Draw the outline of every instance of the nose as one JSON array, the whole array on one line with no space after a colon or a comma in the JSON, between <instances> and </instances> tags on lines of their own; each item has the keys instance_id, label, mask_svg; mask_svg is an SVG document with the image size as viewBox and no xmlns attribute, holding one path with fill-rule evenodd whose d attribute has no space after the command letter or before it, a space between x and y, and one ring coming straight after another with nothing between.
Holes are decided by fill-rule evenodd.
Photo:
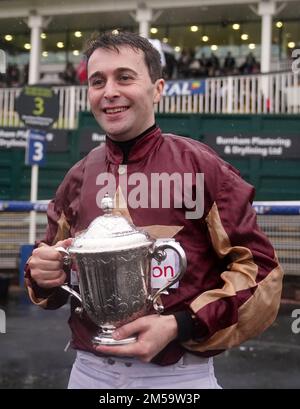
<instances>
[{"instance_id":1,"label":"nose","mask_svg":"<svg viewBox=\"0 0 300 409\"><path fill-rule=\"evenodd\" d=\"M119 96L120 94L117 84L114 80L107 80L107 81L104 88L104 97L107 99L113 99Z\"/></svg>"}]
</instances>

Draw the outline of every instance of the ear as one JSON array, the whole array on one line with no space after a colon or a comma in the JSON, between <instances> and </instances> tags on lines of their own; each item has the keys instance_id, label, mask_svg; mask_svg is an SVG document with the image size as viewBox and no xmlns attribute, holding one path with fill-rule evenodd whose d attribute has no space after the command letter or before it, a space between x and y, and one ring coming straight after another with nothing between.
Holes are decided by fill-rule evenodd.
<instances>
[{"instance_id":1,"label":"ear","mask_svg":"<svg viewBox=\"0 0 300 409\"><path fill-rule=\"evenodd\" d=\"M157 79L155 83L154 96L153 100L154 104L159 103L160 100L162 96L164 88L165 82L163 79Z\"/></svg>"}]
</instances>

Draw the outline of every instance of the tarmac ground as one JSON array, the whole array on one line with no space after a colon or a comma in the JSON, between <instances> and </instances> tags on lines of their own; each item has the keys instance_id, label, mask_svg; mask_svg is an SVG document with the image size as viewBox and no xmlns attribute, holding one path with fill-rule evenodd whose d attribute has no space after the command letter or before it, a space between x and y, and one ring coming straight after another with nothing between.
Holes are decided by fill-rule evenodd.
<instances>
[{"instance_id":1,"label":"tarmac ground","mask_svg":"<svg viewBox=\"0 0 300 409\"><path fill-rule=\"evenodd\" d=\"M71 349L64 351L70 337L67 321L69 313L69 306L67 305L58 310L52 311L45 311L31 304L28 299L27 294L22 290L10 292L8 299L0 301L0 309L4 310L6 315L6 333L0 333L0 389L65 389L75 354ZM225 389L230 388L275 389L300 388L300 302L296 300L283 300L278 316L273 325L260 336L226 352L215 357L214 363L216 376L220 385Z\"/></svg>"}]
</instances>

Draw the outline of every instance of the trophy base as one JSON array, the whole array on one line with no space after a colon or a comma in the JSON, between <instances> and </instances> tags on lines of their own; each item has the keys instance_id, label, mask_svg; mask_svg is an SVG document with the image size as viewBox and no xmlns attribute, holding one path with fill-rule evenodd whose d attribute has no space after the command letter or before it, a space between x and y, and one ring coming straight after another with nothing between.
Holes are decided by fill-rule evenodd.
<instances>
[{"instance_id":1,"label":"trophy base","mask_svg":"<svg viewBox=\"0 0 300 409\"><path fill-rule=\"evenodd\" d=\"M113 339L110 335L102 334L98 334L100 335L95 336L92 341L94 345L124 345L136 342L137 338L138 337L129 337L124 339L118 340Z\"/></svg>"},{"instance_id":2,"label":"trophy base","mask_svg":"<svg viewBox=\"0 0 300 409\"><path fill-rule=\"evenodd\" d=\"M96 345L124 345L136 342L137 338L137 337L134 336L126 338L119 340L115 340L112 336L112 334L116 328L114 326L110 325L103 325L101 328L102 331L99 331L93 338L92 342Z\"/></svg>"}]
</instances>

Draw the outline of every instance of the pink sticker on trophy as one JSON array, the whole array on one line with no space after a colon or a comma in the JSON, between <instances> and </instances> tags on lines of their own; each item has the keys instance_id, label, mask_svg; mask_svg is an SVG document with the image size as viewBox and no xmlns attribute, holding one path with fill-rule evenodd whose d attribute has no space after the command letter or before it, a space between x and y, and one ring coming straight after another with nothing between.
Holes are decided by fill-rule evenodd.
<instances>
[{"instance_id":1,"label":"pink sticker on trophy","mask_svg":"<svg viewBox=\"0 0 300 409\"><path fill-rule=\"evenodd\" d=\"M151 264L151 285L152 289L159 289L170 280L173 279L178 271L179 265L179 258L177 254L171 249L167 249L163 251L166 251L167 257L163 261L159 262L153 258ZM176 241L173 239L158 239L155 243L160 244L165 242ZM177 282L169 288L178 288L179 282Z\"/></svg>"}]
</instances>

